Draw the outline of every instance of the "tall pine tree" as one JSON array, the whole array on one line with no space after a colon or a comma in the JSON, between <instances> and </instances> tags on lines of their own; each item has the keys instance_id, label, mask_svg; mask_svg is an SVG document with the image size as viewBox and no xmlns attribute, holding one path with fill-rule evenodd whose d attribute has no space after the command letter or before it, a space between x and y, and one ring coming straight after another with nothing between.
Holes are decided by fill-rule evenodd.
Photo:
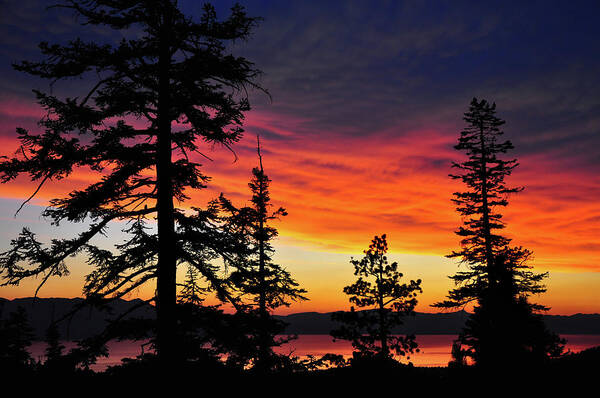
<instances>
[{"instance_id":1,"label":"tall pine tree","mask_svg":"<svg viewBox=\"0 0 600 398\"><path fill-rule=\"evenodd\" d=\"M434 304L438 308L455 308L476 302L475 313L467 323L467 327L458 340L468 347L465 352L479 364L491 363L518 351L517 347L532 351L531 338L552 342L540 349L550 356L561 350L555 345L560 342L546 330L534 311L548 308L527 302L528 295L545 292L542 280L547 277L547 273L535 274L528 263L532 255L531 251L520 247L509 247L511 240L497 232L505 227L499 208L508 206L508 195L523 191L522 187L506 187L505 180L518 164L516 159L504 160L501 156L514 148L511 142L500 139L503 134L500 127L506 122L497 117L495 104L473 98L468 111L463 115L467 126L461 133L455 149L466 152L467 160L451 165L459 170L460 174L450 174L451 178L461 180L469 190L454 193L453 202L457 205L456 210L463 218L463 224L456 233L461 237L461 250L453 252L446 257L460 259L461 264L466 265L468 270L459 272L450 277L455 283L456 287L450 291L447 300ZM525 338L526 332L535 324L535 333Z\"/></svg>"},{"instance_id":2,"label":"tall pine tree","mask_svg":"<svg viewBox=\"0 0 600 398\"><path fill-rule=\"evenodd\" d=\"M453 163L452 167L460 170L460 174L450 174L451 178L461 180L469 189L463 192L455 192L453 202L457 205L456 210L463 218L463 225L455 233L461 237L461 250L453 252L446 257L460 259L461 264L466 265L469 270L457 272L452 278L458 287L449 292L448 300L436 304L437 307L450 308L459 307L479 299L482 291L497 282L494 267L496 255L509 251L515 273L515 282L519 294L541 293L545 289L540 283L548 274L535 274L528 270L527 261L533 253L520 247L509 249L510 239L496 232L506 227L498 208L508 206L508 195L522 191L524 187L506 187L505 177L509 176L518 164L516 159L505 160L498 156L514 148L510 141L499 141L503 133L499 128L506 122L496 116L496 106L484 100L479 101L474 97L468 111L463 115L467 126L461 133L455 149L466 152L468 160Z\"/></svg>"},{"instance_id":3,"label":"tall pine tree","mask_svg":"<svg viewBox=\"0 0 600 398\"><path fill-rule=\"evenodd\" d=\"M43 61L14 64L17 70L52 81L54 89L47 93L34 90L38 102L47 113L39 124L42 132L33 133L22 128L17 129L21 145L14 157L1 159L0 178L5 183L25 174L37 185L32 197L49 181L65 179L81 169L91 170L98 179L85 188L74 190L65 197L53 199L42 215L57 225L64 221L90 223L86 231L71 239L53 239L48 248L39 242L34 233L26 229L11 243L11 248L0 256L0 272L6 284L17 284L28 276L41 278L40 288L50 277L68 275L65 259L83 252L94 270L86 278L84 293L90 300L121 297L147 283L156 283L157 327L156 347L163 364L173 361L176 355L176 273L178 265L187 264L195 268L222 298L228 298L227 284L219 276L211 260L227 254L227 247L211 228L216 213L198 209L193 215L176 208L174 202L182 203L189 199L188 190L204 188L208 178L201 173L198 159L204 144L230 146L242 138L244 113L250 109L247 88L260 88L256 82L259 72L249 60L231 55L229 43L248 38L259 20L248 16L241 6L235 5L227 19L219 20L213 7L205 4L201 17L196 21L180 12L176 0L67 0L59 6L75 12L86 26L97 25L119 30L126 37L117 43L96 43L75 39L64 45L40 43ZM127 221L130 239L117 247L116 253L94 245L91 240L104 233L111 221ZM89 89L73 97L55 95L60 91L57 83L69 79L91 82ZM158 220L156 230L148 224L150 218Z\"/></svg>"}]
</instances>

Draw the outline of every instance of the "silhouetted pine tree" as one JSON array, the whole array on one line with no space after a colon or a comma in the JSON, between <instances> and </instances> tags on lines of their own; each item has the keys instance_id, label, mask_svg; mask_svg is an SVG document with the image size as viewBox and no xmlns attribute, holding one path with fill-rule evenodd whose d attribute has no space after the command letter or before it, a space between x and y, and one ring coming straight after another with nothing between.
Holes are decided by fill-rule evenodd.
<instances>
[{"instance_id":1,"label":"silhouetted pine tree","mask_svg":"<svg viewBox=\"0 0 600 398\"><path fill-rule=\"evenodd\" d=\"M522 187L508 188L504 181L518 164L516 159L505 160L498 157L514 148L511 142L498 140L503 133L500 128L505 122L496 116L496 105L474 98L464 116L467 126L461 133L456 149L467 152L468 160L452 164L463 173L449 175L454 179L461 179L469 189L464 192L455 192L453 201L459 214L463 217L463 224L456 233L461 237L461 250L452 252L448 258L460 258L461 263L468 267L468 271L459 271L452 277L457 287L450 291L447 300L434 304L438 308L456 308L475 301L478 305L458 341L467 347L460 355L467 355L482 365L514 360L528 350L544 351L546 356L553 355L560 350L558 337L544 330L542 319L533 312L537 310L548 310L544 306L528 303L527 296L544 292L546 287L541 283L548 273L535 274L527 263L532 255L531 251L518 247L508 247L511 240L495 232L506 227L497 208L508 206L508 195L522 191ZM539 346L533 347L531 339L539 339ZM532 327L538 335L528 334Z\"/></svg>"},{"instance_id":2,"label":"silhouetted pine tree","mask_svg":"<svg viewBox=\"0 0 600 398\"><path fill-rule=\"evenodd\" d=\"M16 311L9 314L6 319L0 320L0 373L4 376L13 373L21 373L28 370L32 370L34 363L28 350L33 338L33 331L29 323L25 309L19 306Z\"/></svg>"},{"instance_id":3,"label":"silhouetted pine tree","mask_svg":"<svg viewBox=\"0 0 600 398\"><path fill-rule=\"evenodd\" d=\"M186 274L186 277L182 285L182 288L178 296L178 300L180 304L189 304L199 306L204 302L208 289L200 285L200 276L197 270L193 267L188 267Z\"/></svg>"},{"instance_id":4,"label":"silhouetted pine tree","mask_svg":"<svg viewBox=\"0 0 600 398\"><path fill-rule=\"evenodd\" d=\"M47 344L45 351L45 358L43 363L40 367L40 371L47 374L67 376L76 372L77 370L77 357L83 358L83 362L91 360L89 356L83 356L79 354L83 352L84 347L80 345L69 352L65 354L65 347L60 340L60 334L56 323L52 322L46 331L44 342ZM94 355L99 351L95 350Z\"/></svg>"},{"instance_id":5,"label":"silhouetted pine tree","mask_svg":"<svg viewBox=\"0 0 600 398\"><path fill-rule=\"evenodd\" d=\"M503 133L500 128L505 122L497 117L495 104L489 105L486 100L478 101L475 97L464 116L467 126L461 133L455 149L466 152L468 158L465 162L453 163L452 167L459 169L462 173L449 175L454 179L459 179L468 187L467 191L454 193L453 201L457 206L456 210L463 218L463 224L456 233L462 238L460 251L454 251L446 257L460 259L461 263L467 266L469 270L457 272L452 278L458 287L450 292L448 301L436 304L441 307L457 307L479 299L481 290L494 283L494 278L490 278L496 255L505 250L511 240L494 232L505 227L501 214L497 212L497 208L506 206L508 195L522 191L522 187L510 188L506 186L504 180L518 164L516 159L504 160L497 156L514 148L510 141L498 142ZM527 284L524 288L533 289L532 293L537 293L541 287L536 284ZM528 250L520 249L519 256L524 259L528 258L531 254ZM538 280L546 276L541 274Z\"/></svg>"},{"instance_id":6,"label":"silhouetted pine tree","mask_svg":"<svg viewBox=\"0 0 600 398\"><path fill-rule=\"evenodd\" d=\"M178 295L178 321L177 338L182 348L184 360L207 365L214 368L222 365L222 359L226 358L226 363L231 366L242 369L246 363L239 358L247 358L251 344L245 324L234 314L225 313L218 305L206 305L205 299L210 290L205 286L200 275L194 267L188 267L185 279L182 284L182 288ZM236 300L236 307L240 308L240 303Z\"/></svg>"},{"instance_id":7,"label":"silhouetted pine tree","mask_svg":"<svg viewBox=\"0 0 600 398\"><path fill-rule=\"evenodd\" d=\"M510 370L529 366L533 363L539 364L550 358L561 356L566 342L557 335L546 328L542 315L534 312L542 306L529 303L526 295L519 294L515 280L514 261L509 252L497 255L495 265L497 272L496 284L484 290L472 315L467 319L465 327L459 336L458 342L463 349L458 358L468 355L477 365L485 367L503 367Z\"/></svg>"},{"instance_id":8,"label":"silhouetted pine tree","mask_svg":"<svg viewBox=\"0 0 600 398\"><path fill-rule=\"evenodd\" d=\"M260 88L255 81L260 72L247 59L230 55L229 42L247 39L259 20L247 16L242 6L235 5L227 19L220 22L213 7L208 4L197 22L181 13L175 0L133 0L129 1L95 0L65 0L61 6L75 12L86 26L98 25L120 30L126 37L116 44L101 44L75 39L65 45L41 43L40 48L45 59L39 62L24 61L14 66L17 70L52 81L55 89L49 93L34 90L38 103L47 111L40 123L42 133L33 133L21 128L17 129L21 145L14 157L0 161L0 179L5 183L25 174L38 184L32 197L49 181L67 178L82 167L95 172L98 180L82 190L73 190L67 197L53 199L43 215L57 225L62 222L90 222L90 229L71 239L53 239L49 247L44 247L27 228L11 244L11 249L0 256L0 272L6 284L15 284L31 276L41 278L40 288L50 277L67 275L66 258L84 252L94 270L87 276L84 291L90 301L120 297L149 282L156 281L157 327L156 349L166 364L176 356L175 340L176 272L178 264L192 265L222 298L228 299L227 285L219 277L211 260L227 253L226 243L211 227L216 216L214 212L197 209L194 214L186 213L174 207L174 201L187 201L186 190L204 188L208 179L192 156L201 157L201 144L220 144L228 148L241 138L244 113L250 109L247 88ZM117 253L94 246L91 239L104 233L110 221L129 221L126 231L132 237L117 247ZM58 98L56 82L74 78L92 82L89 89L74 97ZM156 233L147 225L149 216L157 219Z\"/></svg>"},{"instance_id":9,"label":"silhouetted pine tree","mask_svg":"<svg viewBox=\"0 0 600 398\"><path fill-rule=\"evenodd\" d=\"M46 356L45 364L50 365L60 360L63 354L65 347L61 344L60 339L60 334L57 327L56 323L52 322L46 332L45 339L47 346L45 350L45 358Z\"/></svg>"},{"instance_id":10,"label":"silhouetted pine tree","mask_svg":"<svg viewBox=\"0 0 600 398\"><path fill-rule=\"evenodd\" d=\"M181 290L178 295L178 304L177 319L178 323L177 334L177 338L185 354L185 360L194 360L199 358L208 356L215 357L215 355L207 345L211 343L206 332L207 327L203 328L204 324L208 317L206 316L209 311L214 316L222 315L214 306L204 306L205 297L208 292L207 288L201 284L200 275L196 268L188 266L185 279L184 279Z\"/></svg>"},{"instance_id":11,"label":"silhouetted pine tree","mask_svg":"<svg viewBox=\"0 0 600 398\"><path fill-rule=\"evenodd\" d=\"M277 229L269 223L288 214L283 206L272 212L269 186L271 181L264 171L259 138L257 136L257 148L259 167L252 168L252 181L248 184L252 192L251 206L237 208L221 194L220 201L221 210L225 211L228 228L236 233L244 244L244 250L239 252L237 258L229 264L234 267L229 279L235 286L240 295L240 300L246 304L246 308L240 311L240 315L248 324L248 334L254 335L256 351L254 360L256 370L267 371L277 367L278 359L272 348L282 344L289 339L275 337L284 331L285 325L271 316L272 311L282 306L289 306L292 301L306 300L306 290L302 289L285 268L273 262L272 257L274 253L272 242L278 235Z\"/></svg>"},{"instance_id":12,"label":"silhouetted pine tree","mask_svg":"<svg viewBox=\"0 0 600 398\"><path fill-rule=\"evenodd\" d=\"M401 284L402 273L398 272L398 264L394 262L390 264L387 258L388 245L385 234L380 237L375 236L368 249L364 251L365 255L361 260L350 260L354 267L354 275L358 276L357 281L343 289L344 293L350 296L349 301L363 310L358 312L352 306L350 312L337 312L332 315L332 319L342 323L341 327L330 332L334 338L350 340L356 350L354 358L366 358L373 357L386 360L390 359L395 355L403 356L418 351L414 336L410 335L404 336L394 335L392 330L403 323L403 318L414 313L414 309L417 303L417 292L422 292L420 279L416 281L412 280L408 283Z\"/></svg>"}]
</instances>

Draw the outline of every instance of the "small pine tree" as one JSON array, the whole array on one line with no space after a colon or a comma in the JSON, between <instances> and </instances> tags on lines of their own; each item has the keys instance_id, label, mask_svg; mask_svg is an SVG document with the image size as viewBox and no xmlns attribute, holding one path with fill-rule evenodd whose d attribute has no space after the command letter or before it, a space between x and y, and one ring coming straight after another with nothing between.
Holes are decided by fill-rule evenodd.
<instances>
[{"instance_id":1,"label":"small pine tree","mask_svg":"<svg viewBox=\"0 0 600 398\"><path fill-rule=\"evenodd\" d=\"M399 272L397 262L389 263L386 254L388 250L388 246L385 234L380 237L375 235L368 249L364 251L365 255L361 260L352 259L351 263L354 267L354 275L358 276L357 281L343 289L344 293L350 296L349 301L364 311L356 311L353 306L350 312L337 312L332 315L333 320L340 322L342 326L330 332L334 338L350 340L356 351L355 358L377 358L385 360L391 359L394 355L403 356L418 351L417 344L413 335L399 336L394 334L394 329L403 323L403 318L414 313L414 309L417 303L417 292L422 292L420 279L403 284L399 283L403 275Z\"/></svg>"},{"instance_id":2,"label":"small pine tree","mask_svg":"<svg viewBox=\"0 0 600 398\"><path fill-rule=\"evenodd\" d=\"M29 323L26 311L23 307L19 306L15 312L11 312L6 319L0 321L0 371L5 375L8 373L21 373L33 369L34 363L28 350L31 345L33 337L33 331Z\"/></svg>"},{"instance_id":3,"label":"small pine tree","mask_svg":"<svg viewBox=\"0 0 600 398\"><path fill-rule=\"evenodd\" d=\"M253 360L257 370L264 371L272 370L278 361L273 349L290 339L275 338L284 331L285 325L271 317L272 311L282 306L289 306L292 301L306 300L306 290L302 289L285 268L273 261L274 249L271 242L278 236L277 230L270 222L288 214L282 206L274 211L269 210L272 206L269 189L271 180L264 172L260 142L257 136L257 149L259 166L252 169L252 178L249 184L252 194L251 205L238 209L221 194L220 205L226 215L226 223L231 231L235 230L243 244L236 258L229 263L235 268L229 278L235 286L240 295L240 299L246 304L246 312L255 316L244 317L255 338L256 354Z\"/></svg>"},{"instance_id":4,"label":"small pine tree","mask_svg":"<svg viewBox=\"0 0 600 398\"><path fill-rule=\"evenodd\" d=\"M64 376L69 373L73 373L77 371L77 360L78 354L83 354L82 345L65 354L65 347L61 342L60 338L61 336L58 329L57 323L52 322L46 331L45 338L46 347L45 352L45 360L40 368L41 372L52 375L59 375ZM88 361L93 362L92 357L97 354L102 355L102 349L91 354L85 359L83 355L79 356L81 363Z\"/></svg>"},{"instance_id":5,"label":"small pine tree","mask_svg":"<svg viewBox=\"0 0 600 398\"><path fill-rule=\"evenodd\" d=\"M61 344L60 339L60 334L57 327L56 323L53 322L48 328L46 332L45 339L47 346L45 350L45 356L46 358L45 365L51 365L59 361L63 354L65 346Z\"/></svg>"},{"instance_id":6,"label":"small pine tree","mask_svg":"<svg viewBox=\"0 0 600 398\"><path fill-rule=\"evenodd\" d=\"M203 303L208 290L206 287L201 286L199 281L200 277L199 272L193 267L188 267L183 285L181 290L178 296L178 300L180 304L188 304L192 305L199 306Z\"/></svg>"}]
</instances>

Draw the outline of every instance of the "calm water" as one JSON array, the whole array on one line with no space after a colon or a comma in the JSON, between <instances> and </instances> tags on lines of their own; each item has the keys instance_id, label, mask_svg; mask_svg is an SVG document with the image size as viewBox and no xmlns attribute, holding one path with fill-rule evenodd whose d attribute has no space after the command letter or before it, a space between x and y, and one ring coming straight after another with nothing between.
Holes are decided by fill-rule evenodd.
<instances>
[{"instance_id":1,"label":"calm water","mask_svg":"<svg viewBox=\"0 0 600 398\"><path fill-rule=\"evenodd\" d=\"M333 341L329 335L300 335L297 339L279 348L279 352L301 357L308 355L320 356L327 353L334 353L343 355L347 358L352 356L352 347L349 342L341 340ZM451 345L456 335L418 335L417 340L421 352L411 355L410 361L417 366L446 366L450 358ZM108 344L110 354L108 358L99 358L98 363L91 368L98 371L104 369L108 366L119 364L122 358L135 357L141 353L140 343L126 341L122 342L112 342ZM567 339L566 349L574 352L578 352L587 348L600 345L600 335L563 335L562 337ZM42 358L46 343L36 342L29 348L35 360ZM67 349L74 347L74 343L64 342ZM405 358L402 362L407 362Z\"/></svg>"}]
</instances>

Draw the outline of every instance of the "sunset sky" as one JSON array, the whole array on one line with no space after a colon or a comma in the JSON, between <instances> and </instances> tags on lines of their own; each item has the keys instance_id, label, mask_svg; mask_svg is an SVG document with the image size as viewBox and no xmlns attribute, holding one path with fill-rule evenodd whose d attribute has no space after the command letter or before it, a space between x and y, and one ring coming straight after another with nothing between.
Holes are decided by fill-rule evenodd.
<instances>
[{"instance_id":1,"label":"sunset sky","mask_svg":"<svg viewBox=\"0 0 600 398\"><path fill-rule=\"evenodd\" d=\"M287 267L308 293L310 300L279 312L330 311L349 308L341 288L354 279L350 256L360 257L374 235L387 234L392 258L408 278L422 278L424 290L416 310L432 312L431 303L443 299L453 283L446 277L460 269L456 261L443 257L458 247L459 238L453 233L462 222L451 201L452 193L464 187L449 178L451 162L464 160L464 155L453 148L464 124L462 117L473 96L497 103L498 116L506 120L505 135L516 146L510 155L521 163L507 181L509 186L525 186L525 191L511 197L509 206L501 211L507 224L506 235L535 254L532 264L538 272L549 271L548 292L533 300L552 307L550 314L600 313L600 24L599 1L500 2L491 8L488 2L318 1L242 1L250 15L265 18L249 41L235 44L233 52L251 59L264 73L260 83L271 92L272 100L260 92L251 93L253 109L246 115L246 137L234 148L239 159L223 148L206 148L205 173L213 178L208 189L192 194L191 201L180 206L201 206L222 192L240 205L251 197L247 184L256 161L256 134L262 138L265 171L272 180L271 195L275 204L286 208L290 214L278 222L277 261ZM11 155L17 148L15 126L34 129L42 113L30 89L49 90L48 83L11 70L11 62L38 59L38 41L61 42L76 37L110 42L120 37L112 31L80 26L68 11L43 8L53 2L8 0L0 3L0 154ZM51 227L39 216L47 200L84 186L98 177L83 171L64 182L47 185L17 217L13 216L20 203L36 189L26 178L0 186L0 250L5 250L23 226L29 226L44 239L73 236L83 225ZM82 279L89 269L80 258L73 258L71 276L50 282L39 294L43 297L73 297L81 295ZM0 297L12 298L34 295L36 280L13 287L0 287ZM55 91L71 96L82 95L80 82L54 86ZM202 1L179 1L184 12L199 16ZM224 17L232 2L219 0L217 10ZM120 241L118 224L109 235L108 244ZM147 298L153 287L136 293Z\"/></svg>"}]
</instances>

